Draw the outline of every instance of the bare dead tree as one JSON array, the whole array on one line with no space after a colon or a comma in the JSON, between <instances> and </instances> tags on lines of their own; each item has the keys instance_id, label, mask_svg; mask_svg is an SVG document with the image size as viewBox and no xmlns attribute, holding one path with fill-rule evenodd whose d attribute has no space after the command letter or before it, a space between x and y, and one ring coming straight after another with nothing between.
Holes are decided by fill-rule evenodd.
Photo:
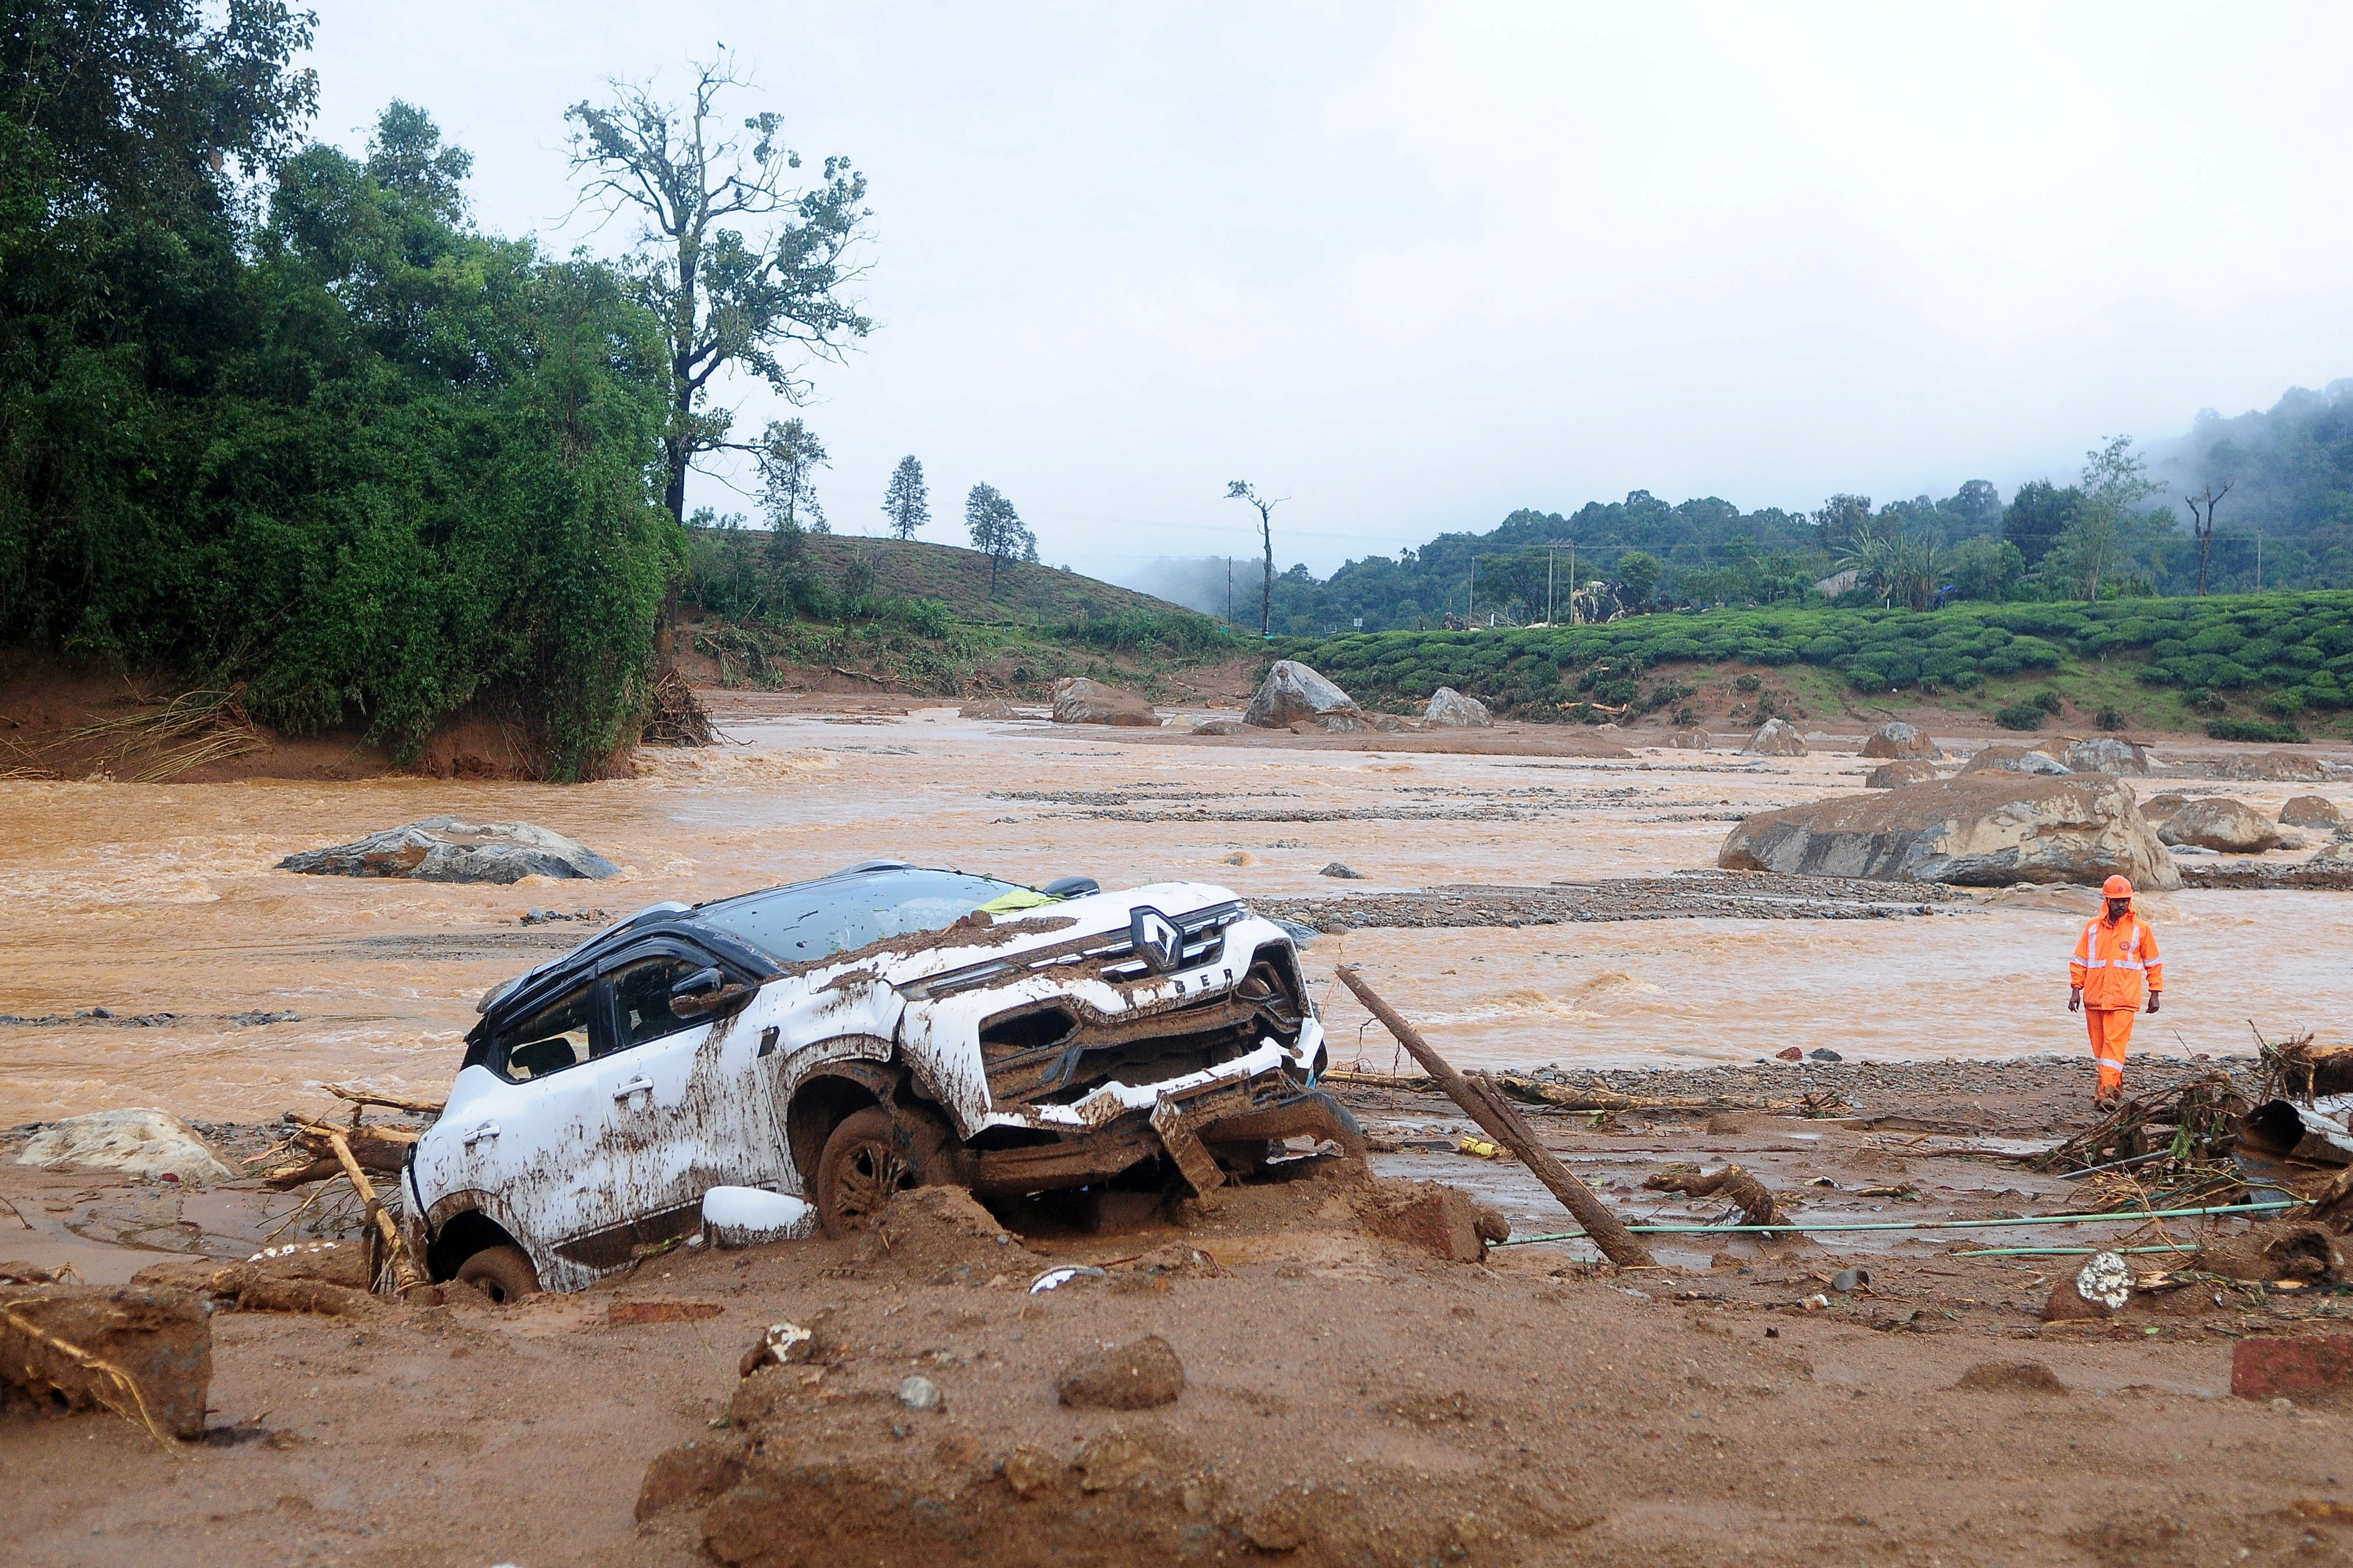
<instances>
[{"instance_id":1,"label":"bare dead tree","mask_svg":"<svg viewBox=\"0 0 2353 1568\"><path fill-rule=\"evenodd\" d=\"M1271 512L1272 508L1290 498L1263 498L1247 481L1230 481L1226 499L1241 499L1258 510L1261 519L1262 543L1264 548L1262 585L1261 632L1262 638L1271 633L1271 584L1273 574L1271 532Z\"/></svg>"},{"instance_id":2,"label":"bare dead tree","mask_svg":"<svg viewBox=\"0 0 2353 1568\"><path fill-rule=\"evenodd\" d=\"M2193 514L2193 533L2198 546L2198 596L2205 596L2215 508L2236 482L2227 479L2219 493L2210 482L2201 495L2184 497Z\"/></svg>"}]
</instances>

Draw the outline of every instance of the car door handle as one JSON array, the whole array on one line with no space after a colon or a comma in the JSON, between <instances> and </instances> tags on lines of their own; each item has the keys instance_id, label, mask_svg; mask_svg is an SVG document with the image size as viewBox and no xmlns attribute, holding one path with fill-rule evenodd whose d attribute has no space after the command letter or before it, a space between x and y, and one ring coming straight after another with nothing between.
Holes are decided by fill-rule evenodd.
<instances>
[{"instance_id":1,"label":"car door handle","mask_svg":"<svg viewBox=\"0 0 2353 1568\"><path fill-rule=\"evenodd\" d=\"M485 1122L469 1130L463 1136L462 1141L465 1147L470 1149L479 1142L487 1140L494 1140L500 1136L500 1128L496 1123Z\"/></svg>"},{"instance_id":2,"label":"car door handle","mask_svg":"<svg viewBox=\"0 0 2353 1568\"><path fill-rule=\"evenodd\" d=\"M624 1100L633 1094L639 1092L650 1093L654 1086L649 1079L641 1075L632 1079L615 1088L612 1092L615 1100Z\"/></svg>"}]
</instances>

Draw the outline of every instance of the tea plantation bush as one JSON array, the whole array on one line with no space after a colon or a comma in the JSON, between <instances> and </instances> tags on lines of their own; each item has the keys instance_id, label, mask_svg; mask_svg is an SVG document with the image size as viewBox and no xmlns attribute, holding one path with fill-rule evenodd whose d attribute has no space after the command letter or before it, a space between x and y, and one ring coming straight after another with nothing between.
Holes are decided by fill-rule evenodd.
<instances>
[{"instance_id":1,"label":"tea plantation bush","mask_svg":"<svg viewBox=\"0 0 2353 1568\"><path fill-rule=\"evenodd\" d=\"M2105 658L2133 660L2143 683L2180 689L2189 699L2256 686L2272 691L2274 711L2353 708L2353 590L2175 599L2123 599L2094 603L1964 604L1932 612L1873 609L1740 610L1651 615L1593 626L1379 633L1293 642L1286 647L1366 702L1421 703L1441 684L1470 691L1507 714L1553 718L1575 697L1614 706L1630 698L1643 673L1665 661L1805 664L1835 671L1858 691L1917 688L1924 680L1971 690L1988 676L2005 677Z\"/></svg>"}]
</instances>

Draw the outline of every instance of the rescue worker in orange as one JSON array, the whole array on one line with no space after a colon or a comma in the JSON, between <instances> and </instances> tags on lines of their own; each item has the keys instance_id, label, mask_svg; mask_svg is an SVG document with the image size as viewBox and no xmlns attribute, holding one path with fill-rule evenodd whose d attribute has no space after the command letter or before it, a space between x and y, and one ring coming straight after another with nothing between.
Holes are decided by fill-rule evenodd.
<instances>
[{"instance_id":1,"label":"rescue worker in orange","mask_svg":"<svg viewBox=\"0 0 2353 1568\"><path fill-rule=\"evenodd\" d=\"M2121 1094L2124 1068L2135 1017L2146 996L2146 1010L2153 1015L2158 1012L2163 982L2158 946L2152 928L2134 911L2132 885L2122 876L2110 876L2103 886L2105 907L2101 915L2086 924L2071 960L2069 1011L2084 1010L2098 1073L2094 1105L2104 1105Z\"/></svg>"}]
</instances>

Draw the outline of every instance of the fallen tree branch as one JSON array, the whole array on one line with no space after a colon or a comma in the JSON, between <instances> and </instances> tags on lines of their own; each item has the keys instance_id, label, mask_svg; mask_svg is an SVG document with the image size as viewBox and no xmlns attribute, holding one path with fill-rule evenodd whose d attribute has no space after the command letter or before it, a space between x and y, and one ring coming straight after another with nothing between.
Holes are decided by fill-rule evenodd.
<instances>
[{"instance_id":1,"label":"fallen tree branch","mask_svg":"<svg viewBox=\"0 0 2353 1568\"><path fill-rule=\"evenodd\" d=\"M361 1090L343 1085L331 1083L323 1086L328 1092L344 1100L364 1106L376 1106L398 1110L409 1114L438 1117L444 1110L444 1102L409 1100L368 1090Z\"/></svg>"},{"instance_id":2,"label":"fallen tree branch","mask_svg":"<svg viewBox=\"0 0 2353 1568\"><path fill-rule=\"evenodd\" d=\"M1509 1149L1566 1206L1609 1260L1621 1268L1655 1268L1655 1260L1588 1186L1538 1142L1526 1124L1483 1075L1467 1079L1438 1054L1409 1022L1377 996L1351 966L1341 965L1336 975L1462 1109L1498 1142Z\"/></svg>"},{"instance_id":3,"label":"fallen tree branch","mask_svg":"<svg viewBox=\"0 0 2353 1568\"><path fill-rule=\"evenodd\" d=\"M423 1281L402 1243L398 1229L382 1206L374 1188L341 1131L332 1129L323 1129L338 1161L366 1205L367 1214L384 1237L394 1269L396 1291L406 1292Z\"/></svg>"},{"instance_id":4,"label":"fallen tree branch","mask_svg":"<svg viewBox=\"0 0 2353 1568\"><path fill-rule=\"evenodd\" d=\"M1786 1223L1773 1194L1758 1179L1737 1164L1728 1164L1716 1172L1704 1174L1694 1166L1675 1167L1650 1177L1642 1184L1645 1190L1683 1194L1694 1197L1719 1197L1740 1205L1744 1224L1752 1226L1778 1226Z\"/></svg>"}]
</instances>

